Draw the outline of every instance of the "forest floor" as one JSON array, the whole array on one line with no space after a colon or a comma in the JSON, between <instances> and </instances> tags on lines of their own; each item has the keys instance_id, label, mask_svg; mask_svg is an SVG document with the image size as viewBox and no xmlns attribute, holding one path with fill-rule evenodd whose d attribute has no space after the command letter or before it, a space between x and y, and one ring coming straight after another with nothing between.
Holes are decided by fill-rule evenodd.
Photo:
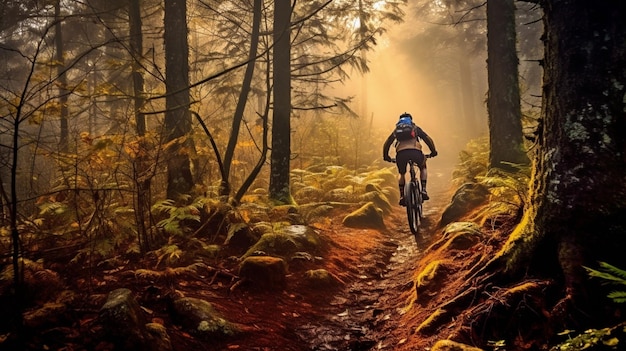
<instances>
[{"instance_id":1,"label":"forest floor","mask_svg":"<svg viewBox=\"0 0 626 351\"><path fill-rule=\"evenodd\" d=\"M280 291L263 291L237 283L236 260L223 260L205 263L214 267L214 271L202 274L176 275L173 270L161 272L161 278L148 281L137 279L136 273L146 262L131 264L123 262L106 268L98 267L80 272L61 271L63 276L72 276L65 282L67 288L76 294L69 310L41 325L38 332L27 340L30 350L115 350L113 344L103 338L103 328L98 321L98 314L109 293L118 288L127 288L132 291L149 321L165 326L170 337L173 350L278 350L283 351L320 350L378 350L423 349L426 341L415 335L415 326L402 321L415 295L414 284L415 269L423 251L438 237L441 230L436 228L442 212L451 197L448 181L431 180L429 192L431 199L425 203L425 216L418 242L408 229L405 209L395 204L393 212L385 216L385 229L355 229L342 225L342 219L347 214L346 209L339 210L314 226L325 245L322 253L314 260L304 260L290 263L286 286ZM207 300L226 319L241 327L241 333L218 340L202 340L189 333L172 320L168 297L188 296ZM302 275L306 270L324 268L341 282L333 287L317 288L305 284ZM428 316L424 310L422 320ZM0 350L3 343L0 337Z\"/></svg>"},{"instance_id":2,"label":"forest floor","mask_svg":"<svg viewBox=\"0 0 626 351\"><path fill-rule=\"evenodd\" d=\"M415 326L403 323L402 316L407 310L414 294L413 282L416 266L422 251L437 237L440 230L436 228L442 211L450 199L449 183L436 185L437 181L431 181L431 200L425 203L425 217L418 243L408 228L405 209L396 205L393 213L385 217L386 230L356 229L343 226L340 221L346 213L339 213L326 224L317 228L321 236L328 245L321 260L321 266L344 282L338 287L319 290L300 285L297 274L311 267L290 267L293 277L282 292L250 291L242 288L218 299L208 298L230 320L247 326L247 332L217 345L208 346L200 341L186 338L187 334L172 335L176 350L185 350L202 348L213 350L372 350L423 349L422 340L415 340ZM199 297L215 297L215 291L196 291L192 295ZM320 263L316 263L314 268L320 268Z\"/></svg>"}]
</instances>

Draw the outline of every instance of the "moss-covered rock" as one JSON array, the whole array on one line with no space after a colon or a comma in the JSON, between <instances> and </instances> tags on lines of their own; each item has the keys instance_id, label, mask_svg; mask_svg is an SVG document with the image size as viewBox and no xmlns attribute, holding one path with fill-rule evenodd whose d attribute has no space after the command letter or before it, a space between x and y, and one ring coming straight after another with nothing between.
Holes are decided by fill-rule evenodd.
<instances>
[{"instance_id":1,"label":"moss-covered rock","mask_svg":"<svg viewBox=\"0 0 626 351\"><path fill-rule=\"evenodd\" d=\"M175 319L185 328L195 335L205 338L220 337L231 336L239 332L239 327L223 318L214 308L211 303L201 299L188 297L176 299L173 303L173 308L175 315Z\"/></svg>"},{"instance_id":2,"label":"moss-covered rock","mask_svg":"<svg viewBox=\"0 0 626 351\"><path fill-rule=\"evenodd\" d=\"M273 232L269 232L262 235L260 239L251 247L247 251L242 257L243 259L255 255L264 255L280 257L288 260L297 252L306 252L315 253L320 249L321 241L316 231L312 228L302 225L288 225L277 229Z\"/></svg>"},{"instance_id":3,"label":"moss-covered rock","mask_svg":"<svg viewBox=\"0 0 626 351\"><path fill-rule=\"evenodd\" d=\"M146 344L147 332L145 327L146 321L141 309L130 290L125 288L120 288L109 293L107 300L101 309L99 315L99 319L104 328L105 332L120 349L143 349Z\"/></svg>"},{"instance_id":4,"label":"moss-covered rock","mask_svg":"<svg viewBox=\"0 0 626 351\"><path fill-rule=\"evenodd\" d=\"M447 206L442 214L440 225L444 226L460 219L481 204L486 201L490 193L488 189L483 185L475 183L465 183L455 193L449 205Z\"/></svg>"},{"instance_id":5,"label":"moss-covered rock","mask_svg":"<svg viewBox=\"0 0 626 351\"><path fill-rule=\"evenodd\" d=\"M273 290L279 290L284 288L286 282L287 266L286 262L280 258L269 256L249 256L240 265L239 273L240 277L253 284L257 288Z\"/></svg>"},{"instance_id":6,"label":"moss-covered rock","mask_svg":"<svg viewBox=\"0 0 626 351\"><path fill-rule=\"evenodd\" d=\"M305 278L307 285L313 288L317 288L321 289L335 287L344 283L340 279L331 273L324 269L316 269L314 270L309 270L305 272Z\"/></svg>"},{"instance_id":7,"label":"moss-covered rock","mask_svg":"<svg viewBox=\"0 0 626 351\"><path fill-rule=\"evenodd\" d=\"M483 349L478 348L449 340L440 340L435 343L431 349L431 351L483 351Z\"/></svg>"},{"instance_id":8,"label":"moss-covered rock","mask_svg":"<svg viewBox=\"0 0 626 351\"><path fill-rule=\"evenodd\" d=\"M365 187L365 194L360 197L364 200L373 202L377 207L383 210L383 213L388 214L392 212L393 208L389 200L383 191L379 186L372 184L367 184Z\"/></svg>"},{"instance_id":9,"label":"moss-covered rock","mask_svg":"<svg viewBox=\"0 0 626 351\"><path fill-rule=\"evenodd\" d=\"M349 214L343 219L342 224L348 227L357 228L361 228L384 229L385 225L383 219L383 211L379 208L372 202L368 202L360 208L353 212Z\"/></svg>"},{"instance_id":10,"label":"moss-covered rock","mask_svg":"<svg viewBox=\"0 0 626 351\"><path fill-rule=\"evenodd\" d=\"M173 349L171 342L171 338L167 332L167 330L162 324L156 323L147 323L146 327L148 334L148 349L152 351L172 351Z\"/></svg>"}]
</instances>

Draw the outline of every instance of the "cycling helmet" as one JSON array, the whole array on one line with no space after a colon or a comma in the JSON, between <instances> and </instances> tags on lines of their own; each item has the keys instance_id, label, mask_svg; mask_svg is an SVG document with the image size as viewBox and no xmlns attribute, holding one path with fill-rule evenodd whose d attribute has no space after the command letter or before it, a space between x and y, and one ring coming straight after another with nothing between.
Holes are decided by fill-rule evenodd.
<instances>
[{"instance_id":1,"label":"cycling helmet","mask_svg":"<svg viewBox=\"0 0 626 351\"><path fill-rule=\"evenodd\" d=\"M407 118L411 120L412 120L412 115L406 112L404 112L404 113L400 115L400 119Z\"/></svg>"}]
</instances>

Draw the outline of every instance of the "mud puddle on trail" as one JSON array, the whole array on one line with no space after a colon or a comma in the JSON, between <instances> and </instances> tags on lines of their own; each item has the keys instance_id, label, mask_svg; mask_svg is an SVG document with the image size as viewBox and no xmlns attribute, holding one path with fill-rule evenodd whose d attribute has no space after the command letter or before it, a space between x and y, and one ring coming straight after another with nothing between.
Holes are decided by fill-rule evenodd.
<instances>
[{"instance_id":1,"label":"mud puddle on trail","mask_svg":"<svg viewBox=\"0 0 626 351\"><path fill-rule=\"evenodd\" d=\"M417 241L410 231L406 222L406 213L403 207L397 207L395 211L386 221L387 228L386 237L373 252L365 253L359 259L357 279L350 283L343 291L331 298L330 304L323 313L325 317L315 322L309 322L296 328L295 332L309 350L321 351L326 350L392 350L398 345L406 341L397 337L398 333L389 332L401 328L411 329L410 326L401 326L399 320L409 302L400 297L413 288L414 269L424 249L429 245L436 233L436 224L447 199L443 191L435 191L431 196L434 200L425 203L425 218Z\"/></svg>"}]
</instances>

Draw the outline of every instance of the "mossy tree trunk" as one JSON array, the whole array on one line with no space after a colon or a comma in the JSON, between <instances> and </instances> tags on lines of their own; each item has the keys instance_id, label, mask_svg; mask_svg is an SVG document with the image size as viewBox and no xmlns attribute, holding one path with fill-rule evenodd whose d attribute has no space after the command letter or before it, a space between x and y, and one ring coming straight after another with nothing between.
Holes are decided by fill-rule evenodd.
<instances>
[{"instance_id":1,"label":"mossy tree trunk","mask_svg":"<svg viewBox=\"0 0 626 351\"><path fill-rule=\"evenodd\" d=\"M584 312L585 320L604 320L598 305L606 304L606 297L586 275L583 266L597 267L597 261L605 261L626 270L625 240L626 224L626 117L626 1L603 1L599 2L546 0L544 4L545 46L545 65L542 124L538 132L538 147L534 159L530 207L501 253L508 259L507 272L521 273L538 266L544 273L551 262L564 286L562 303L556 304L553 313L561 313L563 318L569 318L572 313Z\"/></svg>"}]
</instances>

